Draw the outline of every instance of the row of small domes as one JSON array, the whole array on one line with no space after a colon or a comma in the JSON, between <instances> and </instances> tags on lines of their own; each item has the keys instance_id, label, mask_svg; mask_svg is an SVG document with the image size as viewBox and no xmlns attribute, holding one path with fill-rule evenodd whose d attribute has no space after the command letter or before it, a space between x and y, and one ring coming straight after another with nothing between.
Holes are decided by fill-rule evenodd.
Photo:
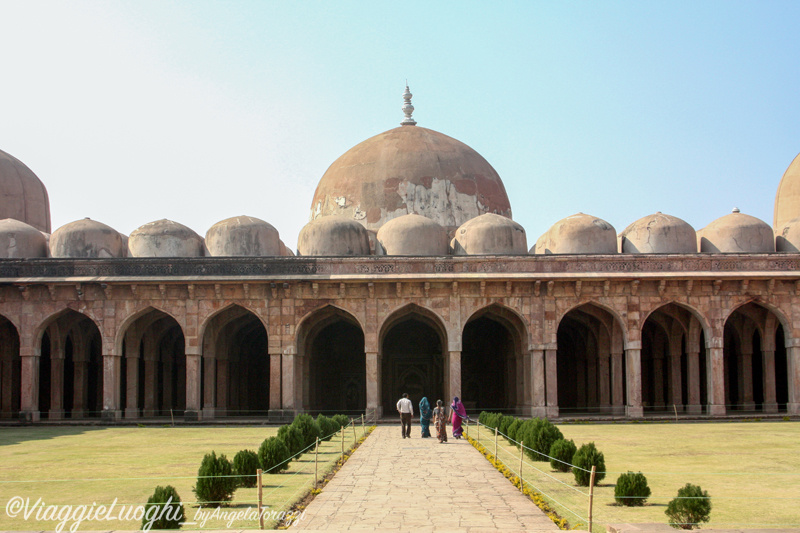
<instances>
[{"instance_id":1,"label":"row of small domes","mask_svg":"<svg viewBox=\"0 0 800 533\"><path fill-rule=\"evenodd\" d=\"M581 213L565 218L552 226L529 251L525 229L509 218L494 214L485 214L471 219L459 227L451 239L445 227L427 218L414 213L388 220L375 234L358 222L344 217L328 216L316 219L303 227L298 240L298 254L305 256L405 255L410 256L535 254L693 253L762 253L800 250L800 218L787 223L775 239L772 228L760 219L734 211L697 232L683 220L659 212L636 221L618 235L612 225L601 219ZM72 222L56 230L50 237L25 223L12 219L0 220L0 258L50 257L72 258L243 256L288 256L293 254L280 239L278 231L266 221L247 216L240 216L221 221L210 228L204 239L188 227L169 220L160 220L143 225L126 237L105 224L88 219Z\"/></svg>"}]
</instances>

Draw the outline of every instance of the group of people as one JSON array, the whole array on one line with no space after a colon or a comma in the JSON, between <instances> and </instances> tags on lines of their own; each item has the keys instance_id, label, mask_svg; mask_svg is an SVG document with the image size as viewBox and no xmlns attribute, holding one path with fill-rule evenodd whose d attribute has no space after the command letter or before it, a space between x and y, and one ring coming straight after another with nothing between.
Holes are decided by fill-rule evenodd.
<instances>
[{"instance_id":1,"label":"group of people","mask_svg":"<svg viewBox=\"0 0 800 533\"><path fill-rule=\"evenodd\" d=\"M423 397L419 404L421 435L422 439L431 437L430 425L432 421L436 430L439 443L447 443L446 427L447 419L447 410L442 401L437 399L436 406L432 408L427 398ZM406 392L397 403L397 409L401 419L402 438L410 438L411 421L414 414L413 405ZM451 416L452 434L455 439L460 439L463 433L462 421L469 420L464 406L458 397L454 397L451 407Z\"/></svg>"}]
</instances>

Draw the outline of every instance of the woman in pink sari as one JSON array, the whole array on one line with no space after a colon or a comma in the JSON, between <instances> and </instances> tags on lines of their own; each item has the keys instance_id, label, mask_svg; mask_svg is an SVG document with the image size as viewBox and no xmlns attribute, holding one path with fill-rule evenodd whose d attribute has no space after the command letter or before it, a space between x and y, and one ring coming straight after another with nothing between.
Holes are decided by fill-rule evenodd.
<instances>
[{"instance_id":1,"label":"woman in pink sari","mask_svg":"<svg viewBox=\"0 0 800 533\"><path fill-rule=\"evenodd\" d=\"M454 397L453 402L451 405L452 415L451 421L452 423L452 431L454 439L460 439L463 433L462 426L462 420L467 419L466 409L458 397Z\"/></svg>"}]
</instances>

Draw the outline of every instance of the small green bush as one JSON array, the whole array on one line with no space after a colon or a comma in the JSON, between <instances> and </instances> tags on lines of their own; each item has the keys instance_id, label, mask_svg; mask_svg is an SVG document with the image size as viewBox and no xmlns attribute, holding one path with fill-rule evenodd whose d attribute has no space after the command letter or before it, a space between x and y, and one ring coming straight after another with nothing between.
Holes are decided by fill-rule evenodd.
<instances>
[{"instance_id":1,"label":"small green bush","mask_svg":"<svg viewBox=\"0 0 800 533\"><path fill-rule=\"evenodd\" d=\"M303 435L301 429L293 425L285 425L278 428L277 438L281 440L289 451L289 456L293 456L300 452L304 447L303 443L304 443Z\"/></svg>"},{"instance_id":2,"label":"small green bush","mask_svg":"<svg viewBox=\"0 0 800 533\"><path fill-rule=\"evenodd\" d=\"M321 436L320 428L316 421L309 414L301 414L296 417L292 423L292 425L300 429L303 437L303 449L316 443L316 439Z\"/></svg>"},{"instance_id":3,"label":"small green bush","mask_svg":"<svg viewBox=\"0 0 800 533\"><path fill-rule=\"evenodd\" d=\"M503 435L508 435L508 429L515 419L513 416L504 415L500 415L498 428L500 433L505 434Z\"/></svg>"},{"instance_id":4,"label":"small green bush","mask_svg":"<svg viewBox=\"0 0 800 533\"><path fill-rule=\"evenodd\" d=\"M165 486L167 487L157 486L153 494L148 500L145 506L144 514L140 528L144 531L154 529L158 530L171 529L180 529L181 525L185 520L185 512L179 496L175 488L170 485Z\"/></svg>"},{"instance_id":5,"label":"small green bush","mask_svg":"<svg viewBox=\"0 0 800 533\"><path fill-rule=\"evenodd\" d=\"M322 414L319 414L316 421L320 429L320 439L325 441L329 441L332 437L339 429L339 427L334 420Z\"/></svg>"},{"instance_id":6,"label":"small green bush","mask_svg":"<svg viewBox=\"0 0 800 533\"><path fill-rule=\"evenodd\" d=\"M676 498L670 501L665 513L669 519L669 525L677 529L693 529L698 526L702 522L708 522L710 518L711 504L710 498L707 492L702 490L700 486L690 484L686 484L683 488L679 489Z\"/></svg>"},{"instance_id":7,"label":"small green bush","mask_svg":"<svg viewBox=\"0 0 800 533\"><path fill-rule=\"evenodd\" d=\"M259 460L256 452L249 450L241 450L234 457L232 464L234 474L238 476L236 484L240 487L251 488L257 486L257 481L256 477L259 466Z\"/></svg>"},{"instance_id":8,"label":"small green bush","mask_svg":"<svg viewBox=\"0 0 800 533\"><path fill-rule=\"evenodd\" d=\"M522 420L516 418L509 426L507 432L508 438L511 440L516 440L517 433L522 424Z\"/></svg>"},{"instance_id":9,"label":"small green bush","mask_svg":"<svg viewBox=\"0 0 800 533\"><path fill-rule=\"evenodd\" d=\"M616 482L614 494L617 503L627 506L643 506L647 498L651 495L651 491L647 483L647 479L641 472L635 473L629 471L620 475Z\"/></svg>"},{"instance_id":10,"label":"small green bush","mask_svg":"<svg viewBox=\"0 0 800 533\"><path fill-rule=\"evenodd\" d=\"M199 502L205 503L220 504L231 500L233 494L236 489L237 481L233 474L232 465L223 453L218 458L213 450L210 454L205 454L198 472L198 478L193 490Z\"/></svg>"},{"instance_id":11,"label":"small green bush","mask_svg":"<svg viewBox=\"0 0 800 533\"><path fill-rule=\"evenodd\" d=\"M605 466L603 453L596 448L593 442L581 446L574 455L572 461L573 467L572 471L576 481L579 486L589 486L591 474L590 473L592 465L596 467L595 483L597 483L605 477Z\"/></svg>"},{"instance_id":12,"label":"small green bush","mask_svg":"<svg viewBox=\"0 0 800 533\"><path fill-rule=\"evenodd\" d=\"M258 457L262 470L266 473L278 473L289 468L289 459L291 456L290 452L283 440L278 437L271 437L264 440L259 448Z\"/></svg>"},{"instance_id":13,"label":"small green bush","mask_svg":"<svg viewBox=\"0 0 800 533\"><path fill-rule=\"evenodd\" d=\"M525 437L525 446L533 450L526 450L526 454L534 461L548 461L548 454L553 443L559 439L563 439L563 435L559 429L547 419L535 418L533 422L532 428L527 431Z\"/></svg>"},{"instance_id":14,"label":"small green bush","mask_svg":"<svg viewBox=\"0 0 800 533\"><path fill-rule=\"evenodd\" d=\"M532 438L532 433L535 428L535 421L539 419L533 418L535 419L524 420L518 428L516 433L515 444L517 448L520 448L520 442L524 442L527 447Z\"/></svg>"},{"instance_id":15,"label":"small green bush","mask_svg":"<svg viewBox=\"0 0 800 533\"><path fill-rule=\"evenodd\" d=\"M350 418L345 415L341 414L335 414L332 418L336 424L337 430L343 427L347 427L350 422Z\"/></svg>"},{"instance_id":16,"label":"small green bush","mask_svg":"<svg viewBox=\"0 0 800 533\"><path fill-rule=\"evenodd\" d=\"M577 448L573 440L567 440L562 438L553 442L549 451L551 467L555 470L563 472L569 472L571 468L571 462L577 450Z\"/></svg>"}]
</instances>

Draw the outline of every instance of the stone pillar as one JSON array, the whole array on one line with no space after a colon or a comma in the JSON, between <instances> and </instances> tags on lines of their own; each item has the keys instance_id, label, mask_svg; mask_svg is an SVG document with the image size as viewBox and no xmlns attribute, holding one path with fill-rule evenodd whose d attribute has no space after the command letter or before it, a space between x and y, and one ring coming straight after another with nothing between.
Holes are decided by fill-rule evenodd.
<instances>
[{"instance_id":1,"label":"stone pillar","mask_svg":"<svg viewBox=\"0 0 800 533\"><path fill-rule=\"evenodd\" d=\"M677 411L682 412L684 409L682 393L682 381L681 353L674 353L669 356L670 373L671 395L671 403Z\"/></svg>"},{"instance_id":2,"label":"stone pillar","mask_svg":"<svg viewBox=\"0 0 800 533\"><path fill-rule=\"evenodd\" d=\"M541 349L535 349L530 351L531 369L531 375L530 379L531 387L531 416L536 417L543 417L547 416L546 405L545 365L545 359L544 357L545 351Z\"/></svg>"},{"instance_id":3,"label":"stone pillar","mask_svg":"<svg viewBox=\"0 0 800 533\"><path fill-rule=\"evenodd\" d=\"M185 384L186 394L186 407L184 416L185 420L192 421L200 420L201 414L201 370L202 358L199 353L189 353L187 350L186 357L186 380Z\"/></svg>"},{"instance_id":4,"label":"stone pillar","mask_svg":"<svg viewBox=\"0 0 800 533\"><path fill-rule=\"evenodd\" d=\"M453 397L457 396L461 399L461 351L449 351L449 376L448 387L449 389L446 401L451 402Z\"/></svg>"},{"instance_id":5,"label":"stone pillar","mask_svg":"<svg viewBox=\"0 0 800 533\"><path fill-rule=\"evenodd\" d=\"M173 389L172 385L174 366L171 358L171 354L166 354L166 358L162 359L162 373L163 381L161 385L163 391L162 398L163 403L161 407L165 410L173 408Z\"/></svg>"},{"instance_id":6,"label":"stone pillar","mask_svg":"<svg viewBox=\"0 0 800 533\"><path fill-rule=\"evenodd\" d=\"M50 408L48 412L48 420L60 420L64 418L64 355L63 343L51 342L50 361Z\"/></svg>"},{"instance_id":7,"label":"stone pillar","mask_svg":"<svg viewBox=\"0 0 800 533\"><path fill-rule=\"evenodd\" d=\"M545 378L546 384L546 414L548 418L556 418L559 416L558 395L557 362L557 349L549 349L545 351L545 370L546 374Z\"/></svg>"},{"instance_id":8,"label":"stone pillar","mask_svg":"<svg viewBox=\"0 0 800 533\"><path fill-rule=\"evenodd\" d=\"M659 348L653 348L653 359L651 360L652 368L653 405L657 409L662 409L665 407L664 392L664 362L663 351Z\"/></svg>"},{"instance_id":9,"label":"stone pillar","mask_svg":"<svg viewBox=\"0 0 800 533\"><path fill-rule=\"evenodd\" d=\"M217 381L216 416L227 416L227 412L229 403L228 399L229 395L229 361L226 359L217 359Z\"/></svg>"},{"instance_id":10,"label":"stone pillar","mask_svg":"<svg viewBox=\"0 0 800 533\"><path fill-rule=\"evenodd\" d=\"M738 385L741 397L739 399L741 406L744 410L751 410L755 409L752 374L752 350L748 349L741 352L738 358L738 366L737 371Z\"/></svg>"},{"instance_id":11,"label":"stone pillar","mask_svg":"<svg viewBox=\"0 0 800 533\"><path fill-rule=\"evenodd\" d=\"M762 357L763 379L763 391L764 395L763 404L763 411L769 413L774 413L778 412L778 406L776 398L776 381L775 358L775 350L762 350ZM752 379L751 381L751 390L752 388Z\"/></svg>"},{"instance_id":12,"label":"stone pillar","mask_svg":"<svg viewBox=\"0 0 800 533\"><path fill-rule=\"evenodd\" d=\"M284 353L282 356L282 379L283 408L285 416L293 416L295 411L298 409L295 396L296 387L295 378L296 371L295 364L295 355L290 353Z\"/></svg>"},{"instance_id":13,"label":"stone pillar","mask_svg":"<svg viewBox=\"0 0 800 533\"><path fill-rule=\"evenodd\" d=\"M143 417L151 417L156 416L156 401L157 371L157 362L151 358L145 357L144 361L145 365L144 374L144 404Z\"/></svg>"},{"instance_id":14,"label":"stone pillar","mask_svg":"<svg viewBox=\"0 0 800 533\"><path fill-rule=\"evenodd\" d=\"M707 374L708 414L712 416L726 416L725 393L723 351L723 347L713 347L707 349L707 365L706 363Z\"/></svg>"},{"instance_id":15,"label":"stone pillar","mask_svg":"<svg viewBox=\"0 0 800 533\"><path fill-rule=\"evenodd\" d=\"M0 418L10 418L12 415L14 379L14 372L13 361L10 354L4 353L0 353ZM0 346L0 352L4 347Z\"/></svg>"},{"instance_id":16,"label":"stone pillar","mask_svg":"<svg viewBox=\"0 0 800 533\"><path fill-rule=\"evenodd\" d=\"M589 409L599 406L598 379L598 361L596 357L589 356L586 361L587 365L587 384L586 405Z\"/></svg>"},{"instance_id":17,"label":"stone pillar","mask_svg":"<svg viewBox=\"0 0 800 533\"><path fill-rule=\"evenodd\" d=\"M380 358L378 353L374 352L365 352L366 364L366 417L369 419L379 419L381 416L381 403L379 391L380 377Z\"/></svg>"},{"instance_id":18,"label":"stone pillar","mask_svg":"<svg viewBox=\"0 0 800 533\"><path fill-rule=\"evenodd\" d=\"M599 404L605 412L611 404L610 377L610 353L600 353L598 359L597 371L598 373L599 397Z\"/></svg>"},{"instance_id":19,"label":"stone pillar","mask_svg":"<svg viewBox=\"0 0 800 533\"><path fill-rule=\"evenodd\" d=\"M125 358L126 366L126 406L124 414L125 418L139 418L140 414L139 407L139 364L140 360L138 351L133 353L128 350Z\"/></svg>"},{"instance_id":20,"label":"stone pillar","mask_svg":"<svg viewBox=\"0 0 800 533\"><path fill-rule=\"evenodd\" d=\"M800 346L786 347L787 357L788 398L787 410L789 415L800 415Z\"/></svg>"},{"instance_id":21,"label":"stone pillar","mask_svg":"<svg viewBox=\"0 0 800 533\"><path fill-rule=\"evenodd\" d=\"M514 359L516 363L514 375L515 393L515 399L514 406L516 415L520 415L523 411L524 408L528 407L527 403L526 375L527 377L530 373L529 368L526 373L526 365L530 366L529 355L528 353L525 354L516 354L515 359Z\"/></svg>"},{"instance_id":22,"label":"stone pillar","mask_svg":"<svg viewBox=\"0 0 800 533\"><path fill-rule=\"evenodd\" d=\"M204 354L203 359L203 398L202 419L212 419L216 416L217 396L217 361L213 354Z\"/></svg>"},{"instance_id":23,"label":"stone pillar","mask_svg":"<svg viewBox=\"0 0 800 533\"><path fill-rule=\"evenodd\" d=\"M39 398L39 385L40 355L32 353L34 351L28 347L28 349L21 348L21 408L20 417L22 421L29 422L34 422L39 421L40 417L39 406L38 402Z\"/></svg>"},{"instance_id":24,"label":"stone pillar","mask_svg":"<svg viewBox=\"0 0 800 533\"><path fill-rule=\"evenodd\" d=\"M122 414L120 403L121 399L121 386L120 382L121 374L121 357L111 353L102 355L103 365L103 405L102 418L112 420L120 419Z\"/></svg>"},{"instance_id":25,"label":"stone pillar","mask_svg":"<svg viewBox=\"0 0 800 533\"><path fill-rule=\"evenodd\" d=\"M281 410L281 353L270 353L270 375L269 392L270 396L269 403L269 407L270 411ZM270 414L270 418L274 415Z\"/></svg>"},{"instance_id":26,"label":"stone pillar","mask_svg":"<svg viewBox=\"0 0 800 533\"><path fill-rule=\"evenodd\" d=\"M623 356L622 352L611 353L611 391L612 413L616 415L625 415L624 394L624 375Z\"/></svg>"},{"instance_id":27,"label":"stone pillar","mask_svg":"<svg viewBox=\"0 0 800 533\"><path fill-rule=\"evenodd\" d=\"M688 413L699 414L703 411L700 401L700 379L699 352L690 352L687 352L687 382L688 404L686 410Z\"/></svg>"},{"instance_id":28,"label":"stone pillar","mask_svg":"<svg viewBox=\"0 0 800 533\"><path fill-rule=\"evenodd\" d=\"M626 354L627 400L628 398L627 411L627 417L632 418L643 418L642 393L641 356L641 349L637 349L630 348L625 350Z\"/></svg>"},{"instance_id":29,"label":"stone pillar","mask_svg":"<svg viewBox=\"0 0 800 533\"><path fill-rule=\"evenodd\" d=\"M88 361L80 359L78 360L73 360L74 375L73 398L73 402L71 414L71 419L86 417L86 406L88 383Z\"/></svg>"}]
</instances>

